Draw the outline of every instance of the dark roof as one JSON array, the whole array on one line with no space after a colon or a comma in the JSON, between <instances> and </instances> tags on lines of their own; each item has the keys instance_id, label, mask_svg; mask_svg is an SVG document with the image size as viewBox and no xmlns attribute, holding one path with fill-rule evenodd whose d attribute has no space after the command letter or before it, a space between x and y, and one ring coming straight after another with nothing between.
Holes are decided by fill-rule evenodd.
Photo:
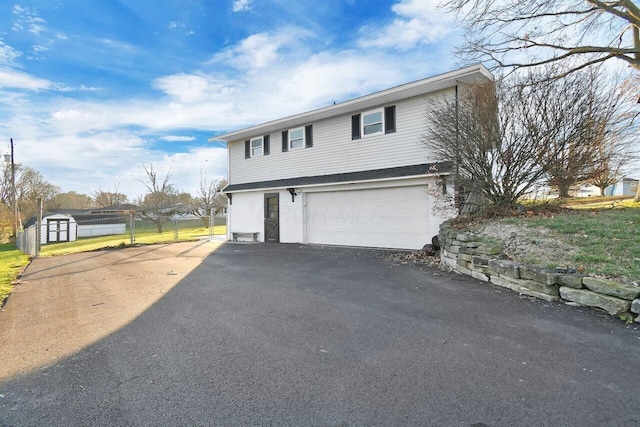
<instances>
[{"instance_id":1,"label":"dark roof","mask_svg":"<svg viewBox=\"0 0 640 427\"><path fill-rule=\"evenodd\" d=\"M67 212L70 210L56 210L52 211L49 211L45 213L43 213L43 219L49 216L56 215L61 215L70 216L74 218L75 220L75 216ZM35 216L31 216L26 222L23 226L25 229L33 225L36 225L37 221L37 217ZM80 211L82 210L77 210Z\"/></svg>"},{"instance_id":2,"label":"dark roof","mask_svg":"<svg viewBox=\"0 0 640 427\"><path fill-rule=\"evenodd\" d=\"M396 178L408 176L415 176L442 173L447 173L451 170L452 162L439 162L389 168L336 174L293 178L238 184L233 184L229 185L223 189L223 193L232 193L236 191L257 189L276 188L297 187L309 185L342 183L362 181L370 181L389 178Z\"/></svg>"},{"instance_id":3,"label":"dark roof","mask_svg":"<svg viewBox=\"0 0 640 427\"><path fill-rule=\"evenodd\" d=\"M61 214L70 215L74 216L78 214L86 214L88 211L88 209L50 209L42 216L44 216L52 214Z\"/></svg>"},{"instance_id":4,"label":"dark roof","mask_svg":"<svg viewBox=\"0 0 640 427\"><path fill-rule=\"evenodd\" d=\"M104 207L93 209L90 211L93 212L100 213L105 212L122 211L126 211L137 210L138 208L139 207L133 204L123 204L121 205L112 205Z\"/></svg>"},{"instance_id":5,"label":"dark roof","mask_svg":"<svg viewBox=\"0 0 640 427\"><path fill-rule=\"evenodd\" d=\"M107 215L88 214L84 215L73 215L75 220L78 225L101 224L119 224L127 222L128 216L124 215Z\"/></svg>"},{"instance_id":6,"label":"dark roof","mask_svg":"<svg viewBox=\"0 0 640 427\"><path fill-rule=\"evenodd\" d=\"M23 226L25 229L31 226L36 224L37 222L37 217L35 216L31 216Z\"/></svg>"}]
</instances>

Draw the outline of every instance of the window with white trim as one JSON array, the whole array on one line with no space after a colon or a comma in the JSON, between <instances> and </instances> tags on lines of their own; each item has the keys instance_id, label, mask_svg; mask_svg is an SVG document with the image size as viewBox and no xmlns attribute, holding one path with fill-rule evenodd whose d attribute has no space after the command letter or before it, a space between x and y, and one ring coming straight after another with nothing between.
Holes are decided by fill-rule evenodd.
<instances>
[{"instance_id":1,"label":"window with white trim","mask_svg":"<svg viewBox=\"0 0 640 427\"><path fill-rule=\"evenodd\" d=\"M251 140L251 157L260 156L264 155L263 154L263 139L261 136L260 138L256 138Z\"/></svg>"},{"instance_id":2,"label":"window with white trim","mask_svg":"<svg viewBox=\"0 0 640 427\"><path fill-rule=\"evenodd\" d=\"M305 145L305 131L303 127L289 130L288 135L289 142L288 144L290 149L303 148Z\"/></svg>"},{"instance_id":3,"label":"window with white trim","mask_svg":"<svg viewBox=\"0 0 640 427\"><path fill-rule=\"evenodd\" d=\"M361 134L364 136L368 136L383 133L384 129L384 118L383 109L379 109L377 110L369 111L362 114L362 125Z\"/></svg>"}]
</instances>

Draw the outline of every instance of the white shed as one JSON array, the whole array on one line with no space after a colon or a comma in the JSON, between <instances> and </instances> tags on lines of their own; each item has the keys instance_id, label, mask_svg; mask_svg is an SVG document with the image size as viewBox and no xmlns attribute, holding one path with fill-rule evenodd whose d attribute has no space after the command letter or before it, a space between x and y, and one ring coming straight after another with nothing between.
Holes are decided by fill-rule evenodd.
<instances>
[{"instance_id":1,"label":"white shed","mask_svg":"<svg viewBox=\"0 0 640 427\"><path fill-rule=\"evenodd\" d=\"M41 244L75 241L77 238L77 229L76 220L70 215L55 213L43 217L41 227Z\"/></svg>"}]
</instances>

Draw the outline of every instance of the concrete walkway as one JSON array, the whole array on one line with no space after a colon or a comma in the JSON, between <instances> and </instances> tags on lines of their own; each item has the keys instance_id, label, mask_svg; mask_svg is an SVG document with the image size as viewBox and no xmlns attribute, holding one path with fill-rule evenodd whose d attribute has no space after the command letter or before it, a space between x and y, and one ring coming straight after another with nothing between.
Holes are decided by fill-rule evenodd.
<instances>
[{"instance_id":1,"label":"concrete walkway","mask_svg":"<svg viewBox=\"0 0 640 427\"><path fill-rule=\"evenodd\" d=\"M25 271L0 314L0 351L3 361L0 365L0 381L28 371L53 364L118 330L133 320L151 306L199 265L221 243L199 242L182 243L136 247L123 250L109 250L35 259Z\"/></svg>"}]
</instances>

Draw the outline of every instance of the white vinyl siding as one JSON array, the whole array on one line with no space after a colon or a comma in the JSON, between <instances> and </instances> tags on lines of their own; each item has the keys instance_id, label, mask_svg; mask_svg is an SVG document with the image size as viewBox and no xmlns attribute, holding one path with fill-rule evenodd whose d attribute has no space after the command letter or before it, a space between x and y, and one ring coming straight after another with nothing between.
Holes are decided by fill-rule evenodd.
<instances>
[{"instance_id":1,"label":"white vinyl siding","mask_svg":"<svg viewBox=\"0 0 640 427\"><path fill-rule=\"evenodd\" d=\"M419 96L396 102L396 132L389 134L377 134L358 140L351 140L351 114L342 115L313 123L313 150L294 150L286 152L271 149L271 155L258 157L248 162L244 157L244 141L229 141L229 183L234 184L290 178L351 172L411 165L437 161L422 141L422 137L425 133L424 112L427 104L430 100L444 95L452 96L453 88L425 96ZM280 147L282 143L281 131L272 133L271 147Z\"/></svg>"}]
</instances>

